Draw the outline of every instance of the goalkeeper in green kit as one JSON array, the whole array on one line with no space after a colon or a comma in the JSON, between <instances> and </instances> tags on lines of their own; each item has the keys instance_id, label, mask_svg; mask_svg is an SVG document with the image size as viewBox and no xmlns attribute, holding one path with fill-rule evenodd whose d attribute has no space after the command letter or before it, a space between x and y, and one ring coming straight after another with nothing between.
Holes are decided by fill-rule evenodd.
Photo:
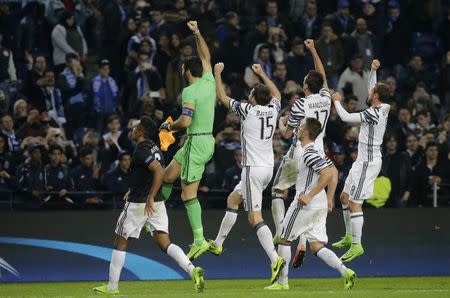
<instances>
[{"instance_id":1,"label":"goalkeeper in green kit","mask_svg":"<svg viewBox=\"0 0 450 298\"><path fill-rule=\"evenodd\" d=\"M198 56L187 57L182 61L181 72L187 86L182 90L182 114L175 122L171 123L166 122L161 125L160 130L177 131L187 129L187 137L183 147L178 151L169 165L166 169L162 191L163 196L168 200L172 189L172 183L180 176L182 190L181 197L185 205L194 237L194 241L187 255L191 261L209 250L209 245L203 236L202 215L201 207L197 197L198 188L206 165L212 157L214 152L215 140L212 134L216 97L215 81L212 73L210 52L205 41L199 31L197 21L189 21L187 25L195 37L198 52Z\"/></svg>"}]
</instances>

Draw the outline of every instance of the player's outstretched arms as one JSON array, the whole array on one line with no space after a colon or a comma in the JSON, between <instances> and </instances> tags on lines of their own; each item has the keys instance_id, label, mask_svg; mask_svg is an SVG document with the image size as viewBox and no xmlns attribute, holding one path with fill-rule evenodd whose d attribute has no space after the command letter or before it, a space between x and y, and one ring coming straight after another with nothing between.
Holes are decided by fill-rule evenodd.
<instances>
[{"instance_id":1,"label":"player's outstretched arms","mask_svg":"<svg viewBox=\"0 0 450 298\"><path fill-rule=\"evenodd\" d=\"M375 59L372 61L371 68L369 75L368 84L368 88L369 94L376 84L377 82L377 71L379 68L381 64L379 60Z\"/></svg>"},{"instance_id":2,"label":"player's outstretched arms","mask_svg":"<svg viewBox=\"0 0 450 298\"><path fill-rule=\"evenodd\" d=\"M306 194L299 197L298 200L300 204L305 205L309 204L314 197L315 196L320 192L325 189L325 188L330 182L336 170L335 165L328 167L320 171L320 177L316 185L307 193Z\"/></svg>"},{"instance_id":3,"label":"player's outstretched arms","mask_svg":"<svg viewBox=\"0 0 450 298\"><path fill-rule=\"evenodd\" d=\"M324 79L324 88L328 88L326 77L326 73L322 62L319 55L318 54L314 44L314 40L312 39L305 39L304 43L307 49L311 52L313 59L315 70L322 74L322 75Z\"/></svg>"},{"instance_id":4,"label":"player's outstretched arms","mask_svg":"<svg viewBox=\"0 0 450 298\"><path fill-rule=\"evenodd\" d=\"M337 112L339 116L344 122L357 123L361 123L362 119L359 113L348 113L342 106L340 102L341 102L342 98L341 94L338 92L334 92L331 97L334 103Z\"/></svg>"},{"instance_id":5,"label":"player's outstretched arms","mask_svg":"<svg viewBox=\"0 0 450 298\"><path fill-rule=\"evenodd\" d=\"M219 100L222 104L223 105L228 109L230 108L230 99L227 95L222 81L221 74L224 68L224 64L222 63L216 63L214 67L214 71L216 86L216 93Z\"/></svg>"},{"instance_id":6,"label":"player's outstretched arms","mask_svg":"<svg viewBox=\"0 0 450 298\"><path fill-rule=\"evenodd\" d=\"M198 53L203 65L203 73L211 72L212 71L211 62L211 56L207 45L198 28L198 26L197 21L189 21L187 24L188 28L191 30L195 37Z\"/></svg>"},{"instance_id":7,"label":"player's outstretched arms","mask_svg":"<svg viewBox=\"0 0 450 298\"><path fill-rule=\"evenodd\" d=\"M275 85L267 76L262 68L260 64L253 64L252 67L253 72L262 79L264 83L269 89L272 97L278 99L280 102L281 98L281 94L277 87Z\"/></svg>"}]
</instances>

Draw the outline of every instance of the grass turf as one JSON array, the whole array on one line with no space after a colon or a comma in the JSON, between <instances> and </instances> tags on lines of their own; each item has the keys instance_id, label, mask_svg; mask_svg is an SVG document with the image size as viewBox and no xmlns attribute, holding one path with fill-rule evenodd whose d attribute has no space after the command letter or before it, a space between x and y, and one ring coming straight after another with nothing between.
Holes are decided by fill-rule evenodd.
<instances>
[{"instance_id":1,"label":"grass turf","mask_svg":"<svg viewBox=\"0 0 450 298\"><path fill-rule=\"evenodd\" d=\"M327 278L320 278L290 279L290 291L277 292L263 290L264 286L268 285L268 280L256 279L207 280L205 292L201 294L194 293L192 281L142 281L120 282L121 297L147 297L152 296L185 297L193 296L208 297L273 297L277 296L288 297L393 297L450 297L450 277L391 277L387 278L361 278L356 280L355 287L350 291L343 290L343 279ZM20 296L47 297L99 297L92 292L92 288L102 284L97 282L55 282L51 283L6 283L0 285L0 297L16 297Z\"/></svg>"}]
</instances>

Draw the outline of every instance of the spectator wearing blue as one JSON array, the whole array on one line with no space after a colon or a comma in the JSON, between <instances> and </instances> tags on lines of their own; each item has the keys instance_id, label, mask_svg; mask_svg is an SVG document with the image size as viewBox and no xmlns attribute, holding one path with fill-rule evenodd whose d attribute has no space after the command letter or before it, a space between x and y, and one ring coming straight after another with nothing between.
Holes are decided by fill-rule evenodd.
<instances>
[{"instance_id":1,"label":"spectator wearing blue","mask_svg":"<svg viewBox=\"0 0 450 298\"><path fill-rule=\"evenodd\" d=\"M7 137L7 144L9 148L10 152L20 152L20 147L21 141L18 136L17 137L14 128L14 124L12 116L8 114L6 114L1 117L1 133Z\"/></svg>"},{"instance_id":2,"label":"spectator wearing blue","mask_svg":"<svg viewBox=\"0 0 450 298\"><path fill-rule=\"evenodd\" d=\"M337 189L336 187L335 203L338 203L339 198L339 194L340 194L344 187L346 178L351 167L351 163L346 160L345 150L343 146L333 143L330 147L331 156L331 160L332 160L339 173L338 180Z\"/></svg>"},{"instance_id":3,"label":"spectator wearing blue","mask_svg":"<svg viewBox=\"0 0 450 298\"><path fill-rule=\"evenodd\" d=\"M107 172L104 176L104 184L107 190L113 193L113 196L122 197L128 190L128 172L130 168L131 164L131 157L129 152L125 151L119 154L118 159L118 165L114 168Z\"/></svg>"},{"instance_id":4,"label":"spectator wearing blue","mask_svg":"<svg viewBox=\"0 0 450 298\"><path fill-rule=\"evenodd\" d=\"M57 86L61 91L66 108L67 107L66 111L68 136L70 136L79 128L84 126L88 117L88 113L86 100L85 87L86 82L83 73L83 69L77 55L72 53L66 54L66 60L67 66L59 76L57 83Z\"/></svg>"},{"instance_id":5,"label":"spectator wearing blue","mask_svg":"<svg viewBox=\"0 0 450 298\"><path fill-rule=\"evenodd\" d=\"M62 147L58 145L51 145L49 151L50 163L44 167L44 183L46 191L54 191L59 193L56 195L45 195L44 202L49 204L54 203L59 203L64 201L71 205L74 203L73 200L68 197L67 193L70 188L69 172L69 168L64 164L62 162L63 153L64 151Z\"/></svg>"},{"instance_id":6,"label":"spectator wearing blue","mask_svg":"<svg viewBox=\"0 0 450 298\"><path fill-rule=\"evenodd\" d=\"M310 55L306 55L304 43L303 39L296 37L292 42L291 49L286 60L287 72L287 76L288 80L292 80L299 84L303 84L304 79L308 73L313 67L313 63Z\"/></svg>"},{"instance_id":7,"label":"spectator wearing blue","mask_svg":"<svg viewBox=\"0 0 450 298\"><path fill-rule=\"evenodd\" d=\"M224 178L223 189L228 190L232 190L239 183L241 178L242 164L242 152L240 148L234 151L234 159L235 163L230 167L225 170L225 174Z\"/></svg>"},{"instance_id":8,"label":"spectator wearing blue","mask_svg":"<svg viewBox=\"0 0 450 298\"><path fill-rule=\"evenodd\" d=\"M310 0L306 3L305 12L301 20L301 24L302 25L298 26L299 30L298 35L299 35L305 38L317 39L319 37L322 25L322 18L318 14L318 9L316 1Z\"/></svg>"},{"instance_id":9,"label":"spectator wearing blue","mask_svg":"<svg viewBox=\"0 0 450 298\"><path fill-rule=\"evenodd\" d=\"M80 165L71 171L70 175L71 189L82 192L93 192L98 191L100 186L99 178L101 166L97 164L94 164L93 152L90 147L82 147L79 152L80 161ZM80 204L95 205L102 204L103 202L101 198L96 194L86 194L84 195L80 194L72 197Z\"/></svg>"},{"instance_id":10,"label":"spectator wearing blue","mask_svg":"<svg viewBox=\"0 0 450 298\"><path fill-rule=\"evenodd\" d=\"M340 37L345 37L349 35L354 31L355 27L355 21L353 17L350 13L350 2L347 0L339 0L337 4L337 10L336 12L325 17L324 22L330 23L332 27L334 32Z\"/></svg>"},{"instance_id":11,"label":"spectator wearing blue","mask_svg":"<svg viewBox=\"0 0 450 298\"><path fill-rule=\"evenodd\" d=\"M96 125L95 126L98 131L103 131L105 124L106 119L110 116L116 113L116 111L118 104L118 87L116 82L110 75L110 61L106 59L100 60L98 65L99 69L99 74L92 79L91 83L93 102Z\"/></svg>"},{"instance_id":12,"label":"spectator wearing blue","mask_svg":"<svg viewBox=\"0 0 450 298\"><path fill-rule=\"evenodd\" d=\"M55 72L51 69L47 69L44 73L44 88L42 89L45 95L45 110L48 111L49 116L53 119L53 121L57 123L59 127L62 127L66 122L63 99L61 91L56 87L55 78Z\"/></svg>"},{"instance_id":13,"label":"spectator wearing blue","mask_svg":"<svg viewBox=\"0 0 450 298\"><path fill-rule=\"evenodd\" d=\"M128 55L132 58L137 59L138 53L138 48L142 41L147 40L151 45L151 55L149 59L151 63L156 52L156 43L154 39L150 36L150 21L147 19L142 19L139 24L138 31L138 33L131 37L128 43Z\"/></svg>"},{"instance_id":14,"label":"spectator wearing blue","mask_svg":"<svg viewBox=\"0 0 450 298\"><path fill-rule=\"evenodd\" d=\"M27 149L29 156L25 163L20 166L17 172L17 176L20 190L24 192L26 199L41 200L42 196L42 192L45 190L44 185L43 171L44 169L42 159L42 152L45 148L41 145L37 144L30 144Z\"/></svg>"},{"instance_id":15,"label":"spectator wearing blue","mask_svg":"<svg viewBox=\"0 0 450 298\"><path fill-rule=\"evenodd\" d=\"M239 32L239 17L236 12L230 11L225 14L225 23L219 26L217 30L217 38L221 46L223 46L225 41L227 37L233 34L238 34Z\"/></svg>"},{"instance_id":16,"label":"spectator wearing blue","mask_svg":"<svg viewBox=\"0 0 450 298\"><path fill-rule=\"evenodd\" d=\"M15 177L15 163L13 158L10 152L9 153L9 148L7 142L8 141L6 136L0 133L0 190L14 190L17 185L17 180Z\"/></svg>"}]
</instances>

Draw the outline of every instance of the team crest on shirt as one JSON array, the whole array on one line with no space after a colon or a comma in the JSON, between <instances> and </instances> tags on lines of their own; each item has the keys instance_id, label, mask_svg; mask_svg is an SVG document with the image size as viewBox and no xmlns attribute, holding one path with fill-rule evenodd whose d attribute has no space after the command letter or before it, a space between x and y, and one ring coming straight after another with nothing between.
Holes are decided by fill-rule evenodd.
<instances>
[{"instance_id":1,"label":"team crest on shirt","mask_svg":"<svg viewBox=\"0 0 450 298\"><path fill-rule=\"evenodd\" d=\"M64 173L61 171L59 171L58 174L58 179L63 179L64 177Z\"/></svg>"}]
</instances>

